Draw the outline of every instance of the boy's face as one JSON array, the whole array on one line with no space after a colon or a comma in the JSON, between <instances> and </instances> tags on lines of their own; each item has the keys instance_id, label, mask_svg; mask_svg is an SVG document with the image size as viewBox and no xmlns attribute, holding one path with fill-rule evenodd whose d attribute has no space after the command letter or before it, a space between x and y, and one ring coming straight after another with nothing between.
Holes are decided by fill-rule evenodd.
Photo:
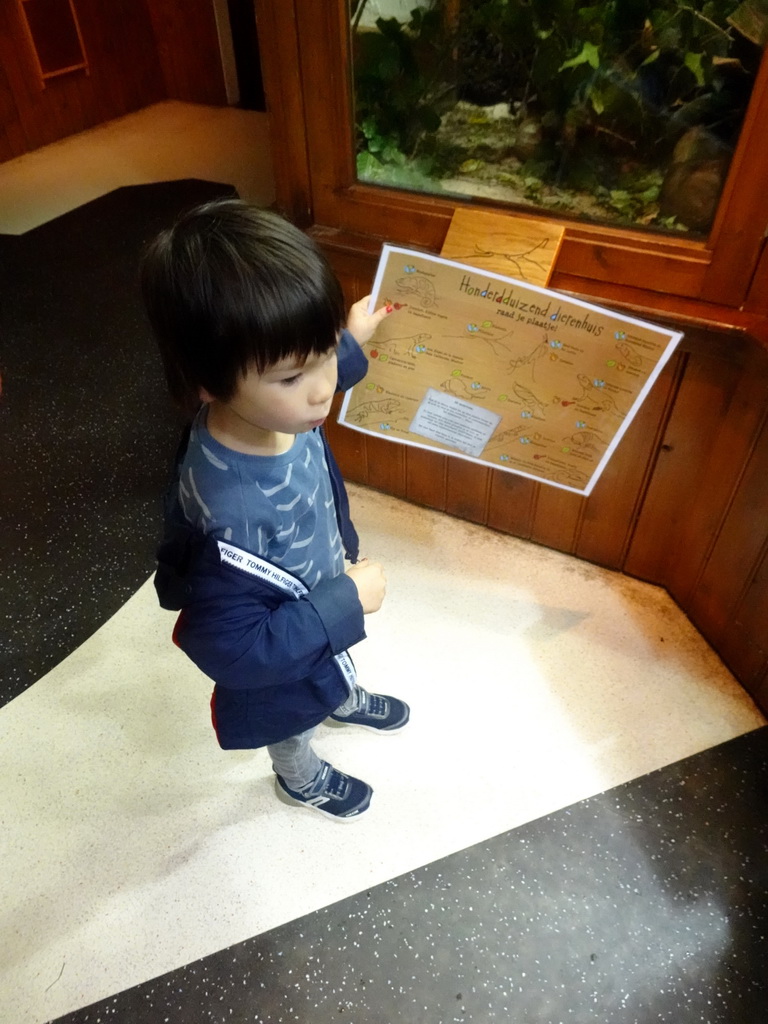
<instances>
[{"instance_id":1,"label":"boy's face","mask_svg":"<svg viewBox=\"0 0 768 1024\"><path fill-rule=\"evenodd\" d=\"M295 357L289 357L270 367L261 375L253 368L239 381L235 395L227 402L219 403L227 408L228 412L250 427L261 431L284 434L299 434L320 426L329 414L337 383L337 350L333 348L321 355L310 354L304 362Z\"/></svg>"}]
</instances>

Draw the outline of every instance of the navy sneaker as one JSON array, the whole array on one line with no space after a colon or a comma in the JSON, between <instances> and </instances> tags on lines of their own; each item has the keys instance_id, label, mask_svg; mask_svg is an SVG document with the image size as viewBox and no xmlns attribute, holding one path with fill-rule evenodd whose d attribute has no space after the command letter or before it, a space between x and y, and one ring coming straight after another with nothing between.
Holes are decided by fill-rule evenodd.
<instances>
[{"instance_id":1,"label":"navy sneaker","mask_svg":"<svg viewBox=\"0 0 768 1024\"><path fill-rule=\"evenodd\" d=\"M369 694L361 688L361 694L365 699L361 708L346 716L334 713L329 716L333 721L345 724L364 726L382 732L393 732L399 730L408 722L410 713L409 706L402 701L391 696L376 694Z\"/></svg>"},{"instance_id":2,"label":"navy sneaker","mask_svg":"<svg viewBox=\"0 0 768 1024\"><path fill-rule=\"evenodd\" d=\"M340 772L327 762L323 761L320 771L313 782L299 791L291 790L280 775L276 775L277 784L280 790L297 803L319 811L338 820L350 820L362 814L369 806L372 794L372 788L364 782Z\"/></svg>"}]
</instances>

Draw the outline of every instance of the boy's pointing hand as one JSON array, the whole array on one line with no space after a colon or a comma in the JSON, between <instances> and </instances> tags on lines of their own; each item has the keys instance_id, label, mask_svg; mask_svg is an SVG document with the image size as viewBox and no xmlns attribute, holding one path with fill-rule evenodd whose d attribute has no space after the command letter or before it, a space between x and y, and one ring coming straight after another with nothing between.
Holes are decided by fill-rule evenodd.
<instances>
[{"instance_id":1,"label":"boy's pointing hand","mask_svg":"<svg viewBox=\"0 0 768 1024\"><path fill-rule=\"evenodd\" d=\"M381 564L377 562L372 562L367 559L362 559L347 570L346 573L356 585L364 613L368 614L379 610L383 602L386 590L386 578Z\"/></svg>"},{"instance_id":2,"label":"boy's pointing hand","mask_svg":"<svg viewBox=\"0 0 768 1024\"><path fill-rule=\"evenodd\" d=\"M368 305L371 297L369 294L352 305L347 318L347 329L361 346L371 339L381 321L392 312L392 307L385 305L372 314L368 313Z\"/></svg>"}]
</instances>

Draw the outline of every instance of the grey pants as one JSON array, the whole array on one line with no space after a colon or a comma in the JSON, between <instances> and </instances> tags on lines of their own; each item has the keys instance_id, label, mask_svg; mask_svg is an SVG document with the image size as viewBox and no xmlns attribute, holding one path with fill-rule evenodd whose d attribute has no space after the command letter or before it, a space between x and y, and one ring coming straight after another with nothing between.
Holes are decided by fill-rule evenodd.
<instances>
[{"instance_id":1,"label":"grey pants","mask_svg":"<svg viewBox=\"0 0 768 1024\"><path fill-rule=\"evenodd\" d=\"M290 789L298 790L310 784L317 776L323 763L311 747L311 740L316 730L313 728L300 734L267 747L275 772L281 776ZM367 698L366 692L356 684L349 697L334 713L345 716L355 712Z\"/></svg>"}]
</instances>

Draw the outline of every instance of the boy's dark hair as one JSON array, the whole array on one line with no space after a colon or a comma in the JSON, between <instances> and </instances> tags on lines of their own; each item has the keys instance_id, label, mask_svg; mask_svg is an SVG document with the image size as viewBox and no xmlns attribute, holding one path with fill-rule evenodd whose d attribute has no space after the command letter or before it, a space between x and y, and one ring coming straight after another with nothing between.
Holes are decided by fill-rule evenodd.
<instances>
[{"instance_id":1,"label":"boy's dark hair","mask_svg":"<svg viewBox=\"0 0 768 1024\"><path fill-rule=\"evenodd\" d=\"M334 346L344 319L344 302L340 284L321 251L304 233L277 214L236 199L222 199L206 203L183 214L171 228L162 232L147 248L141 265L141 283L145 305L160 351L171 396L189 412L198 406L200 387L224 402L233 396L239 377L254 365L259 373L285 358L322 354Z\"/></svg>"}]
</instances>

